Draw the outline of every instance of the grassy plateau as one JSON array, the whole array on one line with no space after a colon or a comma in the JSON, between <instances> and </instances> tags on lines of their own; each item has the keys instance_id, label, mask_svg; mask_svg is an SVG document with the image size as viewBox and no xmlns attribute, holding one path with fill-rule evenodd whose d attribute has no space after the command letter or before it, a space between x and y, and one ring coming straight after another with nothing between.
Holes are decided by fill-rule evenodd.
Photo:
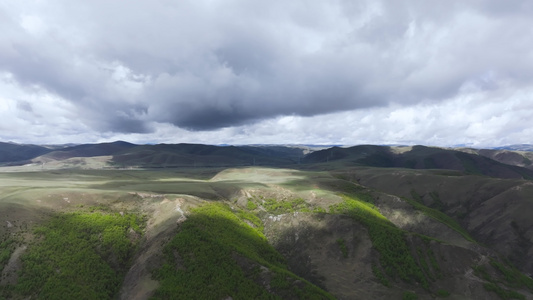
<instances>
[{"instance_id":1,"label":"grassy plateau","mask_svg":"<svg viewBox=\"0 0 533 300\"><path fill-rule=\"evenodd\" d=\"M434 150L430 159L420 154L421 148L410 154L404 149L402 161L396 162L391 151L368 155L340 148L309 157L317 161L289 168L262 166L225 167L222 163L210 163L207 168L188 152L169 157L154 156L143 148L114 158L121 169L108 168L105 158L74 158L59 162L37 165L0 168L0 299L367 299L526 299L533 294L533 280L527 275L533 268L527 261L517 265L517 260L533 250L532 238L528 231L533 225L523 211L530 211L532 188L528 178L515 178L517 171L505 178L488 177L480 166L486 160L447 151L447 157L462 164L454 170L416 170L420 166L440 167L446 159L437 157ZM179 168L132 168L126 163L163 158L168 165L179 165L181 155L192 162ZM251 150L243 147L248 160L255 160ZM491 170L504 167L491 162ZM501 246L502 242L510 245L511 250ZM216 151L221 155L230 148ZM359 166L364 161L372 166ZM215 150L198 148L204 152ZM358 164L349 164L351 158Z\"/></svg>"}]
</instances>

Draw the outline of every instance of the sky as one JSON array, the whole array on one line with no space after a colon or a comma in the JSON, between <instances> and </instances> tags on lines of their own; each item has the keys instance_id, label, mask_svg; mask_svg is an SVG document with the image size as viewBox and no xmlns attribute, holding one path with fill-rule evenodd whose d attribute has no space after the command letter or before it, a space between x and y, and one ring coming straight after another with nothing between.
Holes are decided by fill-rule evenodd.
<instances>
[{"instance_id":1,"label":"sky","mask_svg":"<svg viewBox=\"0 0 533 300\"><path fill-rule=\"evenodd\" d=\"M324 1L177 0L131 1L107 0L36 0L20 1L2 0L0 7L0 141L39 144L94 143L121 140L139 144L155 143L252 144L391 144L488 147L533 142L533 2L529 0L457 0L439 1L415 0L393 1L334 0Z\"/></svg>"}]
</instances>

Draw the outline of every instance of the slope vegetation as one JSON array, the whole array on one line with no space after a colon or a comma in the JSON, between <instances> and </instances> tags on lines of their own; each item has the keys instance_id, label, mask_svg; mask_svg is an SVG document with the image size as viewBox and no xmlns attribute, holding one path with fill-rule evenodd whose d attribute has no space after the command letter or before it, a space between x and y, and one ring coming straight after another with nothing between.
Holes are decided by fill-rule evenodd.
<instances>
[{"instance_id":1,"label":"slope vegetation","mask_svg":"<svg viewBox=\"0 0 533 300\"><path fill-rule=\"evenodd\" d=\"M198 145L171 145L137 146L120 144L105 146L112 150L95 154L111 154L116 164L122 159L123 166L152 166L148 169L90 169L74 168L30 171L22 165L17 172L0 172L0 262L2 270L0 297L16 299L60 299L64 298L101 299L431 299L443 297L454 299L527 299L533 297L533 266L527 258L533 255L532 222L530 216L533 206L533 186L527 169L503 164L477 154L436 148L362 146L350 148L334 148L309 154L298 165L299 150L252 147L225 147ZM262 167L239 165L254 159L257 165L264 158Z\"/></svg>"},{"instance_id":2,"label":"slope vegetation","mask_svg":"<svg viewBox=\"0 0 533 300\"><path fill-rule=\"evenodd\" d=\"M532 237L529 233L533 223L529 216L533 208L533 183L528 180L507 180L471 175L463 176L458 173L445 173L421 170L415 171L396 169L392 171L388 170L367 168L358 168L350 170L354 180L366 186L415 201L416 205L423 205L444 213L460 224L475 238L479 241L504 255L516 265L521 267L523 272L533 273L533 264L526 258L533 253Z\"/></svg>"}]
</instances>

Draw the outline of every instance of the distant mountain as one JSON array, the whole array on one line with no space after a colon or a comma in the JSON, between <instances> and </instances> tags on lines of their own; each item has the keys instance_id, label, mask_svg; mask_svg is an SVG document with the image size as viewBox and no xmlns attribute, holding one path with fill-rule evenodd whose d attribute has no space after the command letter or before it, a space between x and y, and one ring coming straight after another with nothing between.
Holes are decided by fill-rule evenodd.
<instances>
[{"instance_id":1,"label":"distant mountain","mask_svg":"<svg viewBox=\"0 0 533 300\"><path fill-rule=\"evenodd\" d=\"M137 146L137 145L122 141L118 141L109 143L89 144L83 144L64 148L57 150L51 152L46 155L47 158L51 158L57 160L61 160L76 157L85 157L104 156L113 155L117 153Z\"/></svg>"},{"instance_id":2,"label":"distant mountain","mask_svg":"<svg viewBox=\"0 0 533 300\"><path fill-rule=\"evenodd\" d=\"M45 147L33 145L25 145L21 144L9 143L0 142L0 163L7 163L22 162L50 152L51 150Z\"/></svg>"},{"instance_id":3,"label":"distant mountain","mask_svg":"<svg viewBox=\"0 0 533 300\"><path fill-rule=\"evenodd\" d=\"M156 145L146 145L133 147L125 151L115 154L112 161L115 165L124 166L167 167L222 166L272 165L284 165L297 163L300 157L303 157L304 153L303 149L278 146L218 146L198 144L160 144Z\"/></svg>"},{"instance_id":4,"label":"distant mountain","mask_svg":"<svg viewBox=\"0 0 533 300\"><path fill-rule=\"evenodd\" d=\"M529 151L522 150L490 149L477 149L463 148L457 150L463 151L469 153L478 154L489 158L502 163L526 168L533 170L533 152Z\"/></svg>"},{"instance_id":5,"label":"distant mountain","mask_svg":"<svg viewBox=\"0 0 533 300\"><path fill-rule=\"evenodd\" d=\"M0 163L6 165L26 164L32 160L36 162L65 161L70 159L106 156L112 156L106 161L114 167L220 167L261 165L266 166L308 165L328 169L344 166L359 166L420 169L440 169L455 170L470 174L482 175L501 178L533 178L533 152L501 149L482 149L460 148L454 149L420 146L390 146L362 145L345 148L336 146L324 149L316 146L270 145L219 146L199 144L172 144L138 145L122 141L110 142L112 143L86 144L68 146L57 145L53 147L32 145L22 145L11 143L0 143ZM519 145L523 150L528 145Z\"/></svg>"},{"instance_id":6,"label":"distant mountain","mask_svg":"<svg viewBox=\"0 0 533 300\"><path fill-rule=\"evenodd\" d=\"M533 178L533 171L516 165L510 165L493 159L474 151L467 152L457 150L423 146L401 147L375 146L373 145L363 145L347 148L334 147L329 149L314 152L305 157L303 163L322 163L327 168L328 163L332 167L337 167L343 165L395 168L424 169L444 169L461 171L470 174L483 175L500 178L525 178L529 179Z\"/></svg>"},{"instance_id":7,"label":"distant mountain","mask_svg":"<svg viewBox=\"0 0 533 300\"><path fill-rule=\"evenodd\" d=\"M298 163L302 157L313 150L308 147L266 145L244 146L220 146L197 144L172 144L138 145L122 141L110 142L112 143L85 144L69 146L55 145L51 146L20 145L9 143L0 143L0 163L18 164L27 163L33 159L39 162L64 161L75 158L83 158L103 156L112 156L110 163L116 166L155 167L211 166L235 166L258 165L285 165Z\"/></svg>"},{"instance_id":8,"label":"distant mountain","mask_svg":"<svg viewBox=\"0 0 533 300\"><path fill-rule=\"evenodd\" d=\"M510 145L498 147L494 147L490 149L499 150L504 150L523 151L533 151L533 145L531 144L513 144L515 145Z\"/></svg>"}]
</instances>

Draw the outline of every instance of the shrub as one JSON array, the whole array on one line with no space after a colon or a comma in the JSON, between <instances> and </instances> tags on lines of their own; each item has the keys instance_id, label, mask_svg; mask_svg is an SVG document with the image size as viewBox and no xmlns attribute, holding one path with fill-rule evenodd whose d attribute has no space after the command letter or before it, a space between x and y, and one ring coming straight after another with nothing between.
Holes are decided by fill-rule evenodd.
<instances>
[{"instance_id":1,"label":"shrub","mask_svg":"<svg viewBox=\"0 0 533 300\"><path fill-rule=\"evenodd\" d=\"M418 298L417 294L413 292L409 291L406 291L403 293L402 300L417 300Z\"/></svg>"},{"instance_id":2,"label":"shrub","mask_svg":"<svg viewBox=\"0 0 533 300\"><path fill-rule=\"evenodd\" d=\"M341 239L337 239L337 243L339 246L341 251L344 258L347 258L348 256L348 251L346 246L345 243L344 239L340 238Z\"/></svg>"},{"instance_id":3,"label":"shrub","mask_svg":"<svg viewBox=\"0 0 533 300\"><path fill-rule=\"evenodd\" d=\"M436 296L439 297L446 297L450 296L450 293L448 291L441 289L440 289L436 292Z\"/></svg>"}]
</instances>

